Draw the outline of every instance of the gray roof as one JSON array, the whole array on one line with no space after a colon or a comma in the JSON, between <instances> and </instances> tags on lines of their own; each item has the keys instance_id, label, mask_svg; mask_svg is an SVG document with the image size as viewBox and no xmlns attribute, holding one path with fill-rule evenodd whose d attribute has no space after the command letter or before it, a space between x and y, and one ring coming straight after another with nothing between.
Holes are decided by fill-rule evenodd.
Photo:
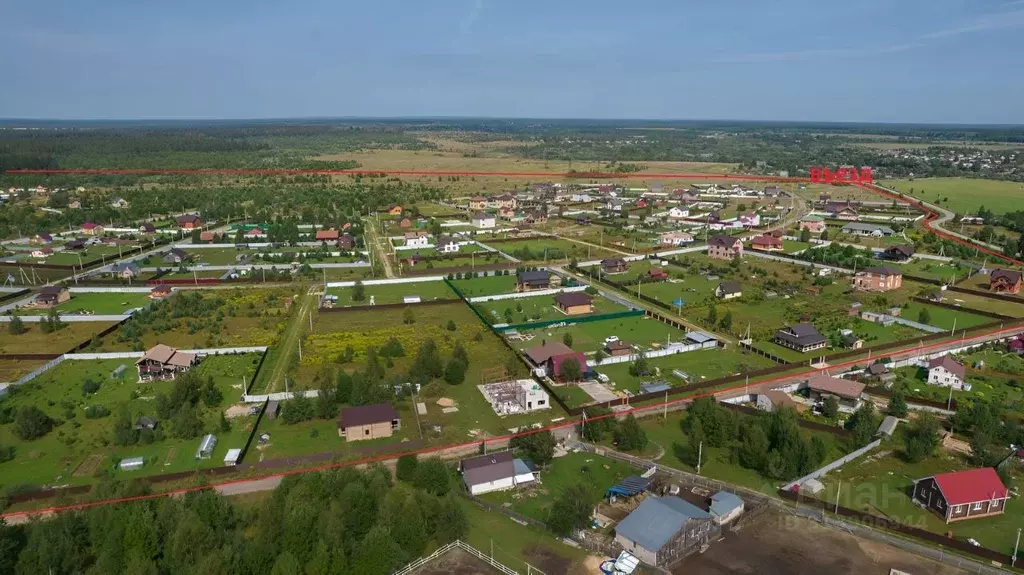
<instances>
[{"instance_id":1,"label":"gray roof","mask_svg":"<svg viewBox=\"0 0 1024 575\"><path fill-rule=\"evenodd\" d=\"M666 383L661 381L651 382L641 384L640 391L642 394L651 393L664 392L670 390L671 386Z\"/></svg>"},{"instance_id":2,"label":"gray roof","mask_svg":"<svg viewBox=\"0 0 1024 575\"><path fill-rule=\"evenodd\" d=\"M616 526L616 533L651 551L658 551L667 543L691 520L708 519L710 515L699 508L676 497L660 497L651 496L646 499L631 513Z\"/></svg>"},{"instance_id":3,"label":"gray roof","mask_svg":"<svg viewBox=\"0 0 1024 575\"><path fill-rule=\"evenodd\" d=\"M716 493L711 497L710 514L714 516L723 516L727 515L735 509L742 508L744 504L741 498L732 493L721 491Z\"/></svg>"},{"instance_id":4,"label":"gray roof","mask_svg":"<svg viewBox=\"0 0 1024 575\"><path fill-rule=\"evenodd\" d=\"M730 280L728 281L722 282L719 286L723 294L728 294L741 293L742 289L741 284L737 281Z\"/></svg>"},{"instance_id":5,"label":"gray roof","mask_svg":"<svg viewBox=\"0 0 1024 575\"><path fill-rule=\"evenodd\" d=\"M467 486L471 486L490 482L501 479L512 477L516 474L512 451L503 451L478 456L461 461L459 465L462 469L464 481Z\"/></svg>"},{"instance_id":6,"label":"gray roof","mask_svg":"<svg viewBox=\"0 0 1024 575\"><path fill-rule=\"evenodd\" d=\"M896 417L889 415L884 418L877 431L876 434L884 434L890 437L894 432L898 424L898 420Z\"/></svg>"},{"instance_id":7,"label":"gray roof","mask_svg":"<svg viewBox=\"0 0 1024 575\"><path fill-rule=\"evenodd\" d=\"M715 340L715 338L708 334L703 332L697 331L693 331L686 334L686 339L698 343L704 343Z\"/></svg>"},{"instance_id":8,"label":"gray roof","mask_svg":"<svg viewBox=\"0 0 1024 575\"><path fill-rule=\"evenodd\" d=\"M528 271L520 272L517 276L517 281L520 283L548 283L550 280L550 276L549 272L541 270L537 270L535 271Z\"/></svg>"}]
</instances>

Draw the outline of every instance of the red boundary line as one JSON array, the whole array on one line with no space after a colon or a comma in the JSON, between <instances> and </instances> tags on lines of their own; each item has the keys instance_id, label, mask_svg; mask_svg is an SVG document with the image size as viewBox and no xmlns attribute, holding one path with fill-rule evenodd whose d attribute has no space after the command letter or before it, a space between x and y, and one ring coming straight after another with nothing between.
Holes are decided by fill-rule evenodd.
<instances>
[{"instance_id":1,"label":"red boundary line","mask_svg":"<svg viewBox=\"0 0 1024 575\"><path fill-rule=\"evenodd\" d=\"M577 425L579 420L568 421L522 432L451 445L432 447L412 451L391 453L354 460L327 464L306 468L296 469L261 476L251 477L145 495L112 499L1 514L0 518L19 517L84 509L99 506L159 498L237 484L371 463L394 459L406 455L433 453L475 445L485 441L500 441L544 431L549 431ZM636 411L651 410L670 405L692 401L697 398L708 397L744 388L749 384L738 385L674 400L637 407L588 419L588 421L619 416ZM922 346L910 347L890 352L884 355L893 355L917 350L922 351L956 342L958 338L954 338ZM772 379L755 382L755 385L763 385L816 373L821 370L813 368ZM1011 328L1004 328L970 336L972 340L977 338L998 334L1009 334L1021 332L1021 326ZM829 369L847 367L862 362L865 358L830 365Z\"/></svg>"}]
</instances>

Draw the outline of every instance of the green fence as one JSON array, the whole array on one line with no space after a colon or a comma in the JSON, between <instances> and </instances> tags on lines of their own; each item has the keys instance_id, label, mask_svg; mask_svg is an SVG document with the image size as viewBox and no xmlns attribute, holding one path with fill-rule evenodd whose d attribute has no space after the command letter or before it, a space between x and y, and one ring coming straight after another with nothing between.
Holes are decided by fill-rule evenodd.
<instances>
[{"instance_id":1,"label":"green fence","mask_svg":"<svg viewBox=\"0 0 1024 575\"><path fill-rule=\"evenodd\" d=\"M629 317L642 316L646 314L645 310L630 310L628 311L579 317L568 317L561 319L505 325L501 326L494 326L498 330L523 330L538 329L557 324L570 323L585 323Z\"/></svg>"}]
</instances>

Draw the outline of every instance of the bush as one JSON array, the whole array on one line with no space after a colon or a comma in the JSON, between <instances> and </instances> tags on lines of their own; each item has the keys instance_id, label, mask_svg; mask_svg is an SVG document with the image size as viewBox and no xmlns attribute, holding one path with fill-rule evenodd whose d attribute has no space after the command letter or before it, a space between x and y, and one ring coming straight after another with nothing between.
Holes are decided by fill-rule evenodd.
<instances>
[{"instance_id":1,"label":"bush","mask_svg":"<svg viewBox=\"0 0 1024 575\"><path fill-rule=\"evenodd\" d=\"M39 409L33 406L28 406L18 409L15 419L15 432L22 440L32 440L46 435L53 427L54 421Z\"/></svg>"},{"instance_id":2,"label":"bush","mask_svg":"<svg viewBox=\"0 0 1024 575\"><path fill-rule=\"evenodd\" d=\"M100 383L91 379L92 378L87 378L82 385L82 391L84 396L94 393L98 391L100 387Z\"/></svg>"},{"instance_id":3,"label":"bush","mask_svg":"<svg viewBox=\"0 0 1024 575\"><path fill-rule=\"evenodd\" d=\"M13 460L15 456L15 448L12 446L0 446L0 463L1 463Z\"/></svg>"},{"instance_id":4,"label":"bush","mask_svg":"<svg viewBox=\"0 0 1024 575\"><path fill-rule=\"evenodd\" d=\"M105 417L110 414L110 410L102 405L93 405L85 408L84 411L84 416L88 419L97 419Z\"/></svg>"}]
</instances>

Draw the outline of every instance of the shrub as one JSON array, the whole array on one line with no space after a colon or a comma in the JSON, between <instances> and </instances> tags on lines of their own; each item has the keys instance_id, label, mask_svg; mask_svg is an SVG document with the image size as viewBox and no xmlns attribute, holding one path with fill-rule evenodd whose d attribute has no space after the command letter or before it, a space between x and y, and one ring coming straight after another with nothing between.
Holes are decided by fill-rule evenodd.
<instances>
[{"instance_id":1,"label":"shrub","mask_svg":"<svg viewBox=\"0 0 1024 575\"><path fill-rule=\"evenodd\" d=\"M102 405L93 405L85 408L84 411L84 416L88 419L97 419L105 417L110 414L110 410Z\"/></svg>"}]
</instances>

